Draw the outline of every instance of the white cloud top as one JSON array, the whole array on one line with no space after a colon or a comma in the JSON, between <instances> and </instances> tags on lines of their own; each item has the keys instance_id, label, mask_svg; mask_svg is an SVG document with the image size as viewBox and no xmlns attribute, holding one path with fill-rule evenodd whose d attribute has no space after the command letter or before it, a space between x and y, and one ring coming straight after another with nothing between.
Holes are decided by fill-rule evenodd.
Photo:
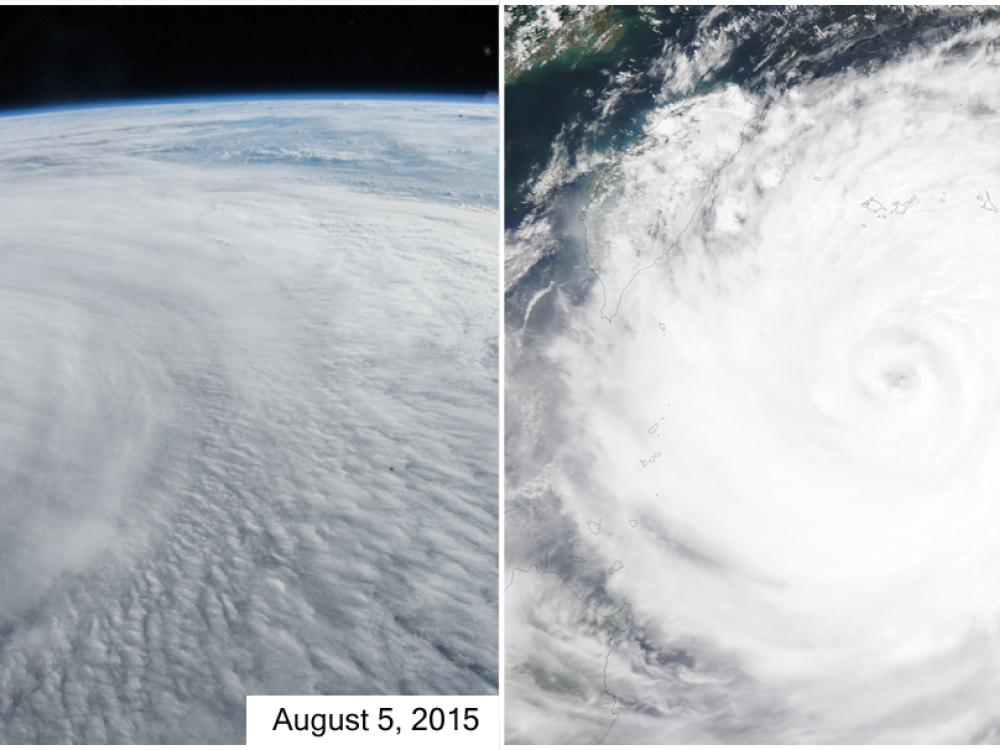
<instances>
[{"instance_id":1,"label":"white cloud top","mask_svg":"<svg viewBox=\"0 0 1000 750\"><path fill-rule=\"evenodd\" d=\"M270 102L102 108L0 119L0 556L0 740L7 742L240 742L246 693L480 693L495 690L496 570L496 109L464 102Z\"/></svg>"},{"instance_id":2,"label":"white cloud top","mask_svg":"<svg viewBox=\"0 0 1000 750\"><path fill-rule=\"evenodd\" d=\"M985 23L923 45L885 64L815 78L787 87L716 85L650 112L642 139L617 153L605 153L589 181L579 237L598 282L574 299L550 283L548 314L511 338L508 618L509 739L548 742L972 742L998 739L1000 683L1000 295L1000 140L999 26ZM513 258L544 257L556 243L551 216L538 211L511 237Z\"/></svg>"}]
</instances>

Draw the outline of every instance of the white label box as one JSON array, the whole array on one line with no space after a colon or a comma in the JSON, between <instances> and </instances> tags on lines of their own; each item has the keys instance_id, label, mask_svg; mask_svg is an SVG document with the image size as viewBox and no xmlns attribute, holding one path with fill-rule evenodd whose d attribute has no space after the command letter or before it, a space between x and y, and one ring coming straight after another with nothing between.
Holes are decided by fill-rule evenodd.
<instances>
[{"instance_id":1,"label":"white label box","mask_svg":"<svg viewBox=\"0 0 1000 750\"><path fill-rule=\"evenodd\" d=\"M407 750L494 749L500 745L499 698L495 696L248 696L246 726L247 748L335 747L341 749L403 748Z\"/></svg>"}]
</instances>

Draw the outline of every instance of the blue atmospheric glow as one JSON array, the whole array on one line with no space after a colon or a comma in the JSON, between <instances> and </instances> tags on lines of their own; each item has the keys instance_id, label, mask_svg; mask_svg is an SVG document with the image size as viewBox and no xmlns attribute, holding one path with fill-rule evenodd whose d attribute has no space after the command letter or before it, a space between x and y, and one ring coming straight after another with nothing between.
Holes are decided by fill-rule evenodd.
<instances>
[{"instance_id":1,"label":"blue atmospheric glow","mask_svg":"<svg viewBox=\"0 0 1000 750\"><path fill-rule=\"evenodd\" d=\"M53 105L33 106L0 110L0 117L34 116L73 111L180 105L198 106L220 104L296 101L406 101L425 103L450 103L498 105L498 97L494 92L483 95L412 93L389 94L356 92L301 92L296 94L280 93L265 94L253 93L244 95L237 94L123 99Z\"/></svg>"}]
</instances>

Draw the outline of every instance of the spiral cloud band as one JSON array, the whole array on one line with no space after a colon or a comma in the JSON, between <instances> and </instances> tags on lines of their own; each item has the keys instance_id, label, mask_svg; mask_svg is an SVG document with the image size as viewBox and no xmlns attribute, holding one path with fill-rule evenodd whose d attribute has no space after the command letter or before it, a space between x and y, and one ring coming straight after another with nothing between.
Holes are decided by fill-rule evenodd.
<instances>
[{"instance_id":1,"label":"spiral cloud band","mask_svg":"<svg viewBox=\"0 0 1000 750\"><path fill-rule=\"evenodd\" d=\"M806 75L789 68L742 83L712 79L764 20L748 14L724 22L716 14L702 20L696 53L666 46L653 74L661 88L640 136L624 148L556 156L537 178L537 207L508 238L508 282L510 350L508 481L508 740L551 742L995 742L1000 736L1000 146L1000 24L976 17L910 37L900 53ZM528 270L560 246L578 248L576 275L589 268L592 280L585 291L557 277L540 284ZM827 62L873 29L863 18L829 32ZM817 24L804 10L788 24Z\"/></svg>"},{"instance_id":2,"label":"spiral cloud band","mask_svg":"<svg viewBox=\"0 0 1000 750\"><path fill-rule=\"evenodd\" d=\"M460 101L269 101L135 106L0 118L0 742L241 742L246 694L484 693L496 689L496 657L482 636L496 629L496 332L495 328L496 112L492 106Z\"/></svg>"}]
</instances>

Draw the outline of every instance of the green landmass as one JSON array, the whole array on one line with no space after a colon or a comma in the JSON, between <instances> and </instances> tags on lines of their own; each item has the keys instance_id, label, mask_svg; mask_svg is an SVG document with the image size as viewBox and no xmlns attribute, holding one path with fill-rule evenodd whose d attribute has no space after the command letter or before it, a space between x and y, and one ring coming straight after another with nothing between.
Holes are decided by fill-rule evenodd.
<instances>
[{"instance_id":1,"label":"green landmass","mask_svg":"<svg viewBox=\"0 0 1000 750\"><path fill-rule=\"evenodd\" d=\"M529 72L557 60L570 66L587 56L614 46L624 35L625 25L621 10L614 6L508 6L505 11L505 78L508 83Z\"/></svg>"}]
</instances>

